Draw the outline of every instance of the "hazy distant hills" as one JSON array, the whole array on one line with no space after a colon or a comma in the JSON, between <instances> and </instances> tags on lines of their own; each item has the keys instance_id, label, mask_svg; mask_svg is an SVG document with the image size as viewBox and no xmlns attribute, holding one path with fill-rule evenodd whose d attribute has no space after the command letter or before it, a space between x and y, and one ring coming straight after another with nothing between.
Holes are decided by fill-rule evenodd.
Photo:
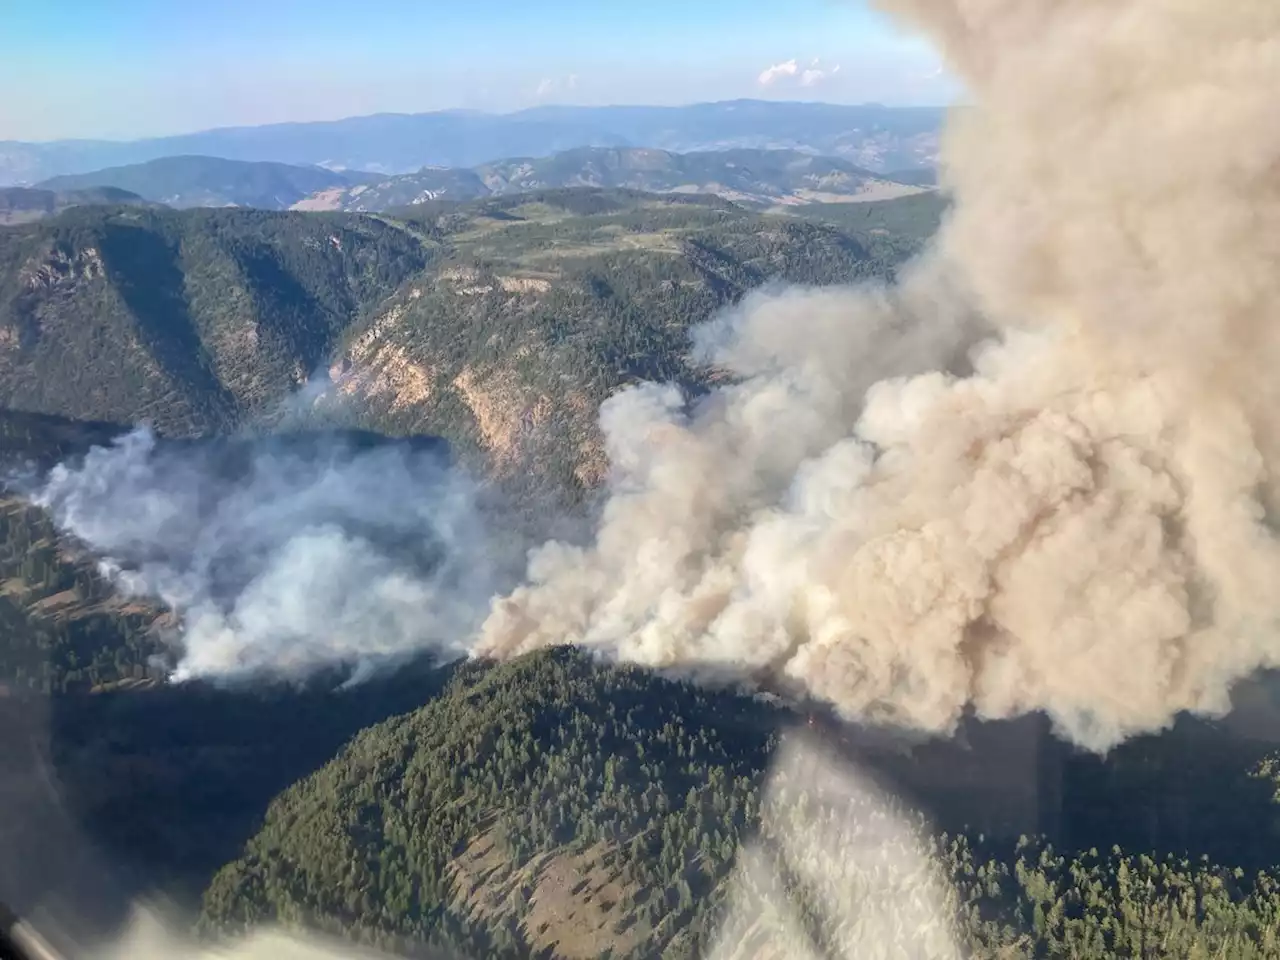
<instances>
[{"instance_id":1,"label":"hazy distant hills","mask_svg":"<svg viewBox=\"0 0 1280 960\"><path fill-rule=\"evenodd\" d=\"M95 186L82 189L66 189L62 190L19 187L0 187L0 225L10 225L26 223L55 215L73 206L94 205L123 205L146 206L154 205L142 197L129 191L108 186L102 187Z\"/></svg>"},{"instance_id":2,"label":"hazy distant hills","mask_svg":"<svg viewBox=\"0 0 1280 960\"><path fill-rule=\"evenodd\" d=\"M347 175L322 168L267 162L246 162L206 156L172 156L135 164L80 174L58 176L42 182L39 187L53 190L112 189L128 191L142 198L177 208L239 206L267 209L286 209L311 194L334 187L350 187L367 179L358 175Z\"/></svg>"},{"instance_id":3,"label":"hazy distant hills","mask_svg":"<svg viewBox=\"0 0 1280 960\"><path fill-rule=\"evenodd\" d=\"M895 182L926 187L938 187L938 175L936 167L930 166L885 172L880 175L884 178Z\"/></svg>"},{"instance_id":4,"label":"hazy distant hills","mask_svg":"<svg viewBox=\"0 0 1280 960\"><path fill-rule=\"evenodd\" d=\"M509 157L542 157L582 146L609 147L641 146L680 152L735 148L783 148L839 157L877 172L926 166L935 159L943 108L903 108L741 100L677 107L546 107L503 115L451 111L419 114L383 114L332 121L220 129L190 134L124 142L79 140L42 143L0 142L0 184L31 184L57 176L145 162L163 157L197 155L398 174L415 171L424 166L471 167Z\"/></svg>"},{"instance_id":5,"label":"hazy distant hills","mask_svg":"<svg viewBox=\"0 0 1280 960\"><path fill-rule=\"evenodd\" d=\"M875 172L932 165L936 160L939 134L946 110L938 107L888 107L877 104L851 105L740 100L675 107L626 106L614 107L542 107L523 112L518 118L560 122L572 118L618 132L629 144L681 152L742 148L759 149L793 149L843 158Z\"/></svg>"},{"instance_id":6,"label":"hazy distant hills","mask_svg":"<svg viewBox=\"0 0 1280 960\"><path fill-rule=\"evenodd\" d=\"M930 170L905 171L897 181L841 159L781 149L738 148L682 154L649 148L581 147L542 158L516 157L468 168L427 167L410 174L387 177L375 174L333 171L319 167L196 156L179 156L44 180L38 187L79 198L75 203L152 202L178 208L236 206L272 210L379 212L440 200L464 201L543 190L584 187L634 190L643 192L717 195L742 205L763 208L785 205L889 199L927 189L914 183L933 179ZM74 204L45 198L44 213ZM34 193L30 188L6 188L15 198Z\"/></svg>"},{"instance_id":7,"label":"hazy distant hills","mask_svg":"<svg viewBox=\"0 0 1280 960\"><path fill-rule=\"evenodd\" d=\"M442 199L464 200L540 190L578 187L621 188L656 193L714 194L744 205L763 207L809 203L886 199L918 192L921 188L891 181L841 159L785 150L735 149L681 154L649 148L617 148L583 147L544 158L514 158L467 169L430 168L368 184L324 190L296 205L296 209L331 209L353 211L380 211Z\"/></svg>"}]
</instances>

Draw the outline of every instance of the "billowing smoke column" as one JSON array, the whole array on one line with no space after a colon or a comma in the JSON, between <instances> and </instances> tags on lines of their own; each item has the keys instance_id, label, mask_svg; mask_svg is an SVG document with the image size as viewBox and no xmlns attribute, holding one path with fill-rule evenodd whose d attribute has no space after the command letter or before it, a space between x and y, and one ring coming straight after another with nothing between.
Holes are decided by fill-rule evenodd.
<instances>
[{"instance_id":1,"label":"billowing smoke column","mask_svg":"<svg viewBox=\"0 0 1280 960\"><path fill-rule=\"evenodd\" d=\"M569 641L652 666L770 677L833 703L843 714L945 733L969 707L988 719L1044 709L1075 742L1101 751L1130 734L1165 727L1179 711L1223 712L1234 680L1280 663L1280 539L1273 524L1280 448L1280 122L1280 4L1263 0L882 0L934 36L976 100L952 119L943 175L957 202L934 250L897 289L803 292L750 300L704 333L701 349L737 380L690 409L673 387L645 386L612 398L601 414L613 467L611 496L591 547L549 543L531 557L527 585L498 602L482 632L479 653L502 656ZM981 316L988 332L963 367L954 354L979 327L969 315Z\"/></svg>"},{"instance_id":2,"label":"billowing smoke column","mask_svg":"<svg viewBox=\"0 0 1280 960\"><path fill-rule=\"evenodd\" d=\"M290 678L343 662L360 670L410 654L435 652L443 658L461 657L494 592L514 581L502 578L502 546L483 529L474 486L462 472L449 466L440 444L382 441L365 435L331 432L196 442L160 442L143 429L89 453L80 465L56 467L34 499L50 510L57 521L109 559L104 564L117 583L132 594L160 597L182 616L178 678L262 675Z\"/></svg>"}]
</instances>

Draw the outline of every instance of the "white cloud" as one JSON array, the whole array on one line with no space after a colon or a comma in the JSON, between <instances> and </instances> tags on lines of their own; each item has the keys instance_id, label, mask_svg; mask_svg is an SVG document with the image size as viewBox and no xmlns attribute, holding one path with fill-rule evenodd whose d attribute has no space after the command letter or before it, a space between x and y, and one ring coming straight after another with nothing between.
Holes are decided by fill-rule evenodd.
<instances>
[{"instance_id":1,"label":"white cloud","mask_svg":"<svg viewBox=\"0 0 1280 960\"><path fill-rule=\"evenodd\" d=\"M771 86L782 77L794 77L799 71L797 61L794 59L770 66L761 73L757 82L762 86Z\"/></svg>"},{"instance_id":2,"label":"white cloud","mask_svg":"<svg viewBox=\"0 0 1280 960\"><path fill-rule=\"evenodd\" d=\"M770 87L785 81L793 81L804 87L813 87L839 73L841 66L837 64L829 68L824 68L819 58L815 58L808 66L801 67L797 59L794 58L788 61L777 63L765 69L758 77L758 84L763 87Z\"/></svg>"},{"instance_id":3,"label":"white cloud","mask_svg":"<svg viewBox=\"0 0 1280 960\"><path fill-rule=\"evenodd\" d=\"M840 73L841 65L837 64L827 70L821 67L819 59L815 58L810 67L803 71L800 77L801 86L809 87L814 86Z\"/></svg>"}]
</instances>

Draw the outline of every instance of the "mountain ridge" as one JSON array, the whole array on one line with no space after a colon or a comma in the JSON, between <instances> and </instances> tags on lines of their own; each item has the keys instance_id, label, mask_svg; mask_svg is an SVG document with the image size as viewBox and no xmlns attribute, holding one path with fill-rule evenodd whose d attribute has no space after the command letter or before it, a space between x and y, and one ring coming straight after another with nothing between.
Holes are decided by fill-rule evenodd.
<instances>
[{"instance_id":1,"label":"mountain ridge","mask_svg":"<svg viewBox=\"0 0 1280 960\"><path fill-rule=\"evenodd\" d=\"M293 209L375 212L442 199L468 200L548 189L583 187L635 190L660 194L714 194L749 207L763 208L821 202L861 202L905 196L924 191L927 187L895 181L841 159L790 150L731 149L680 153L644 147L579 147L547 157L516 157L468 168L433 167L371 183L323 190L295 204Z\"/></svg>"},{"instance_id":2,"label":"mountain ridge","mask_svg":"<svg viewBox=\"0 0 1280 960\"><path fill-rule=\"evenodd\" d=\"M282 388L300 384L327 358L327 345L341 328L425 264L430 254L421 240L373 218L241 210L172 210L78 207L52 219L0 232L0 405L31 412L124 423L151 421L160 431L179 434L224 429L278 397Z\"/></svg>"},{"instance_id":3,"label":"mountain ridge","mask_svg":"<svg viewBox=\"0 0 1280 960\"><path fill-rule=\"evenodd\" d=\"M689 330L764 282L835 283L888 275L935 227L942 205L911 214L917 238L899 243L877 231L898 201L869 205L856 230L845 231L816 219L754 213L719 198L582 189L528 193L461 205L431 205L386 215L200 209L141 211L81 208L0 236L0 404L37 413L128 423L147 419L163 434L180 436L229 429L281 415L330 417L338 425L400 435L440 434L502 477L533 477L563 491L591 488L604 476L596 411L618 386L644 379L672 380L700 390L709 374L688 361ZM301 390L309 399L300 407L289 398Z\"/></svg>"},{"instance_id":4,"label":"mountain ridge","mask_svg":"<svg viewBox=\"0 0 1280 960\"><path fill-rule=\"evenodd\" d=\"M445 111L408 114L379 114L335 120L229 128L131 141L69 140L34 143L0 140L0 184L29 184L56 176L137 163L172 155L201 154L231 159L319 165L391 174L412 172L425 165L472 166L511 156L543 156L579 146L640 146L684 152L727 147L786 147L842 157L874 171L930 165L936 155L944 108L738 100L680 106L541 107L509 114Z\"/></svg>"},{"instance_id":5,"label":"mountain ridge","mask_svg":"<svg viewBox=\"0 0 1280 960\"><path fill-rule=\"evenodd\" d=\"M95 186L82 189L53 189L30 187L0 187L0 226L19 225L54 216L71 207L91 205L130 206L156 206L152 202L133 192L108 186L99 187Z\"/></svg>"},{"instance_id":6,"label":"mountain ridge","mask_svg":"<svg viewBox=\"0 0 1280 960\"><path fill-rule=\"evenodd\" d=\"M265 209L287 209L300 200L320 190L340 186L351 186L364 181L360 176L338 173L321 167L284 164L264 161L242 161L195 155L175 155L126 166L110 167L85 173L61 175L39 182L36 187L48 190L112 189L128 191L147 200L175 208L237 206Z\"/></svg>"}]
</instances>

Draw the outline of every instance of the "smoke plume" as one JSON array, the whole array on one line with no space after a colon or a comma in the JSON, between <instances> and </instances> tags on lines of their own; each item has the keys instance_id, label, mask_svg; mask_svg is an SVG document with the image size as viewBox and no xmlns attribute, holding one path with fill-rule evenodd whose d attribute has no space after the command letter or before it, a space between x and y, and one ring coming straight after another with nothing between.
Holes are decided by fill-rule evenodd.
<instances>
[{"instance_id":1,"label":"smoke plume","mask_svg":"<svg viewBox=\"0 0 1280 960\"><path fill-rule=\"evenodd\" d=\"M590 547L550 542L531 555L527 584L495 604L477 652L504 657L553 643L580 643L641 664L770 678L832 703L845 715L946 733L968 709L992 719L1043 709L1073 741L1101 751L1130 735L1167 726L1178 712L1223 713L1234 681L1280 662L1280 540L1276 532L1280 335L1280 131L1273 99L1280 86L1280 5L1268 0L882 0L881 6L924 28L967 82L975 103L956 112L946 137L943 178L956 203L931 254L898 286L751 299L704 333L701 352L737 379L691 408L674 387L647 385L612 398L600 415L612 463L611 495ZM954 354L981 325L990 330L961 366Z\"/></svg>"},{"instance_id":2,"label":"smoke plume","mask_svg":"<svg viewBox=\"0 0 1280 960\"><path fill-rule=\"evenodd\" d=\"M313 669L346 663L359 670L410 654L435 653L444 658L461 657L494 592L513 581L503 577L504 546L482 528L475 484L445 461L438 444L403 442L384 443L362 434L318 433L200 442L160 441L141 429L106 447L94 448L80 464L57 466L34 497L59 523L107 557L103 569L128 593L158 597L182 616L178 677L300 676Z\"/></svg>"}]
</instances>

